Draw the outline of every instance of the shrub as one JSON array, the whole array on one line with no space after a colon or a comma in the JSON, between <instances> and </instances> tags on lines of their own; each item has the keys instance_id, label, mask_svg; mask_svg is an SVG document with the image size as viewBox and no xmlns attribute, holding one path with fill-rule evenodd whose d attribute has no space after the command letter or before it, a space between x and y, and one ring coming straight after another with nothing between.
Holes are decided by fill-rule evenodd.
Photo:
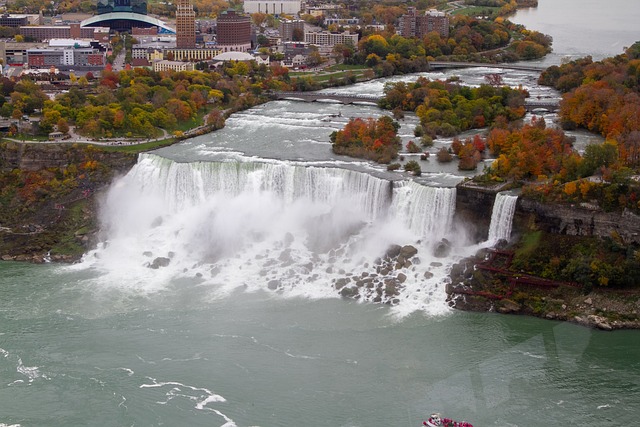
<instances>
[{"instance_id":1,"label":"shrub","mask_svg":"<svg viewBox=\"0 0 640 427\"><path fill-rule=\"evenodd\" d=\"M417 153L421 152L421 148L413 141L409 141L406 146L407 151L411 153Z\"/></svg>"},{"instance_id":2,"label":"shrub","mask_svg":"<svg viewBox=\"0 0 640 427\"><path fill-rule=\"evenodd\" d=\"M404 170L408 172L410 172L415 176L421 176L421 170L420 166L417 161L413 160L411 160L404 165Z\"/></svg>"},{"instance_id":3,"label":"shrub","mask_svg":"<svg viewBox=\"0 0 640 427\"><path fill-rule=\"evenodd\" d=\"M387 166L387 170L389 171L393 171L398 170L401 166L401 164L399 163L392 163Z\"/></svg>"},{"instance_id":4,"label":"shrub","mask_svg":"<svg viewBox=\"0 0 640 427\"><path fill-rule=\"evenodd\" d=\"M427 135L423 135L421 138L421 145L424 147L429 147L433 146L433 139L431 136Z\"/></svg>"},{"instance_id":5,"label":"shrub","mask_svg":"<svg viewBox=\"0 0 640 427\"><path fill-rule=\"evenodd\" d=\"M437 156L437 160L442 163L447 163L452 161L453 159L452 155L449 152L445 147L442 147L438 152L436 156Z\"/></svg>"}]
</instances>

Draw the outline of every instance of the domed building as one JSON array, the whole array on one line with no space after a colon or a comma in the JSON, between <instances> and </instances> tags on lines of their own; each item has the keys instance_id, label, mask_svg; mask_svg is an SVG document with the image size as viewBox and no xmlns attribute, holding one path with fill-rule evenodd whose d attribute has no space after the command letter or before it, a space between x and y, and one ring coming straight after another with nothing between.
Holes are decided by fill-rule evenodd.
<instances>
[{"instance_id":1,"label":"domed building","mask_svg":"<svg viewBox=\"0 0 640 427\"><path fill-rule=\"evenodd\" d=\"M111 31L130 32L133 27L144 28L157 27L159 32L166 33L175 34L175 30L167 26L164 22L152 17L147 16L147 0L98 0L97 7L98 14L81 22L81 27L109 27Z\"/></svg>"}]
</instances>

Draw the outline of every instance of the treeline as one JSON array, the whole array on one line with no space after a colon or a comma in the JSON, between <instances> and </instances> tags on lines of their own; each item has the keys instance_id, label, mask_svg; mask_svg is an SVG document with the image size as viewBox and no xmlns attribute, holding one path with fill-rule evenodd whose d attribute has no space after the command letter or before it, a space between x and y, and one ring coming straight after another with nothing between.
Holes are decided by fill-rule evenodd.
<instances>
[{"instance_id":1,"label":"treeline","mask_svg":"<svg viewBox=\"0 0 640 427\"><path fill-rule=\"evenodd\" d=\"M523 26L502 20L496 21L480 20L465 16L459 15L451 18L452 27L449 37L445 38L433 31L422 38L406 38L392 31L384 32L365 32L359 42L357 52L353 46L338 45L334 51L342 61L348 64L363 64L373 67L378 76L387 76L400 73L407 73L426 70L426 60L444 60L486 62L514 62L519 60L540 58L551 50L552 38L541 33L527 30ZM512 38L514 39L511 45L507 48Z\"/></svg>"},{"instance_id":2,"label":"treeline","mask_svg":"<svg viewBox=\"0 0 640 427\"><path fill-rule=\"evenodd\" d=\"M376 120L372 118L365 119L359 118L350 119L343 129L338 131L333 132L330 136L334 153L372 160L381 163L390 163L392 159L396 159L400 145L400 138L396 135L400 125L388 116L383 116Z\"/></svg>"},{"instance_id":3,"label":"treeline","mask_svg":"<svg viewBox=\"0 0 640 427\"><path fill-rule=\"evenodd\" d=\"M535 119L530 123L516 129L510 129L506 127L494 127L489 133L486 139L486 144L490 152L496 159L478 180L488 182L509 180L523 186L523 194L538 200L593 204L608 211L628 209L634 212L640 213L640 183L632 179L633 170L621 164L619 160L619 146L613 139L601 144L590 144L582 155L573 148L573 138L569 138L561 129L547 128L543 119Z\"/></svg>"},{"instance_id":4,"label":"treeline","mask_svg":"<svg viewBox=\"0 0 640 427\"><path fill-rule=\"evenodd\" d=\"M465 0L465 4L474 6L498 8L494 15L495 16L506 16L515 13L518 8L527 7L536 7L538 4L538 0Z\"/></svg>"},{"instance_id":5,"label":"treeline","mask_svg":"<svg viewBox=\"0 0 640 427\"><path fill-rule=\"evenodd\" d=\"M161 135L161 129L172 131L192 127L196 118L200 120L203 115L210 114L204 120L214 124L220 122L220 109L237 110L252 106L261 101L260 96L266 89L287 89L291 87L284 81L288 75L285 70L275 76L267 66L243 62L226 64L218 71L166 72L156 72L142 68L138 68L116 72L106 69L94 83L85 78L78 79L68 92L59 95L51 101L36 83L26 78L16 84L5 79L1 80L3 93L9 96L9 100L1 99L0 115L17 119L41 109L40 133L47 134L55 129L66 132L70 125L75 125L78 133L94 138L123 136L130 137L151 137Z\"/></svg>"},{"instance_id":6,"label":"treeline","mask_svg":"<svg viewBox=\"0 0 640 427\"><path fill-rule=\"evenodd\" d=\"M634 168L640 167L640 42L636 42L621 55L595 62L589 57L558 66L549 67L540 77L539 82L556 88L564 93L560 111L560 118L565 128L581 127L600 134L606 138L617 142L619 158L622 165Z\"/></svg>"},{"instance_id":7,"label":"treeline","mask_svg":"<svg viewBox=\"0 0 640 427\"><path fill-rule=\"evenodd\" d=\"M86 13L96 13L97 2L88 0L67 0L60 2L53 2L49 0L11 0L6 3L7 12L12 13L24 13L37 14L41 12L41 11L46 15L52 16L57 13L81 12Z\"/></svg>"},{"instance_id":8,"label":"treeline","mask_svg":"<svg viewBox=\"0 0 640 427\"><path fill-rule=\"evenodd\" d=\"M459 84L454 81L432 81L426 78L421 77L412 83L399 82L386 84L384 90L384 96L378 104L383 108L392 110L413 111L419 116L423 134L433 138L438 135L451 136L473 128L481 128L492 125L498 120L507 121L517 120L525 115L524 100L527 95L525 91L520 89L513 89L507 86L499 87L483 84L476 88Z\"/></svg>"}]
</instances>

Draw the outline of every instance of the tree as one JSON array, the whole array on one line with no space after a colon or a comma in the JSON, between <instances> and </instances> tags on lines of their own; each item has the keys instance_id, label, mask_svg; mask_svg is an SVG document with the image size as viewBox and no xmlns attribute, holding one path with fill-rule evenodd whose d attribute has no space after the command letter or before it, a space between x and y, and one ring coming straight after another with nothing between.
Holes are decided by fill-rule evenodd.
<instances>
[{"instance_id":1,"label":"tree","mask_svg":"<svg viewBox=\"0 0 640 427\"><path fill-rule=\"evenodd\" d=\"M293 29L292 34L292 41L304 41L304 30L300 28L297 27Z\"/></svg>"},{"instance_id":2,"label":"tree","mask_svg":"<svg viewBox=\"0 0 640 427\"><path fill-rule=\"evenodd\" d=\"M58 131L64 133L62 134L67 134L69 131L69 126L66 119L64 118L60 118L57 123L57 129Z\"/></svg>"},{"instance_id":3,"label":"tree","mask_svg":"<svg viewBox=\"0 0 640 427\"><path fill-rule=\"evenodd\" d=\"M495 87L502 86L504 82L502 77L501 74L497 73L491 73L486 75L485 76L484 78L487 83L488 84Z\"/></svg>"}]
</instances>

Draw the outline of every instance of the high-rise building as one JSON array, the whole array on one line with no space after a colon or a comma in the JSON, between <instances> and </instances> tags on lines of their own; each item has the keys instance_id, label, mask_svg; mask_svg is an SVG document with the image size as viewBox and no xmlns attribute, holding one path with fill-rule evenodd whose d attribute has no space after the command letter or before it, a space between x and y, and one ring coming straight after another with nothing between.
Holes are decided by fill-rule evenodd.
<instances>
[{"instance_id":1,"label":"high-rise building","mask_svg":"<svg viewBox=\"0 0 640 427\"><path fill-rule=\"evenodd\" d=\"M271 14L279 16L284 14L289 15L297 15L302 9L302 0L275 0L270 1L258 0L245 0L243 3L243 8L244 12L249 14L258 13L262 13Z\"/></svg>"},{"instance_id":2,"label":"high-rise building","mask_svg":"<svg viewBox=\"0 0 640 427\"><path fill-rule=\"evenodd\" d=\"M436 10L429 10L422 15L418 14L414 7L409 7L407 13L399 18L399 33L404 37L422 37L431 32L437 32L441 37L449 37L449 18L444 12L440 12Z\"/></svg>"},{"instance_id":3,"label":"high-rise building","mask_svg":"<svg viewBox=\"0 0 640 427\"><path fill-rule=\"evenodd\" d=\"M245 52L251 49L251 17L248 15L239 14L235 11L230 9L221 13L217 19L217 42L218 48L224 52L231 51L238 51Z\"/></svg>"},{"instance_id":4,"label":"high-rise building","mask_svg":"<svg viewBox=\"0 0 640 427\"><path fill-rule=\"evenodd\" d=\"M176 14L176 47L180 49L189 49L194 48L196 43L195 26L195 12L191 3L190 0L178 0Z\"/></svg>"},{"instance_id":5,"label":"high-rise building","mask_svg":"<svg viewBox=\"0 0 640 427\"><path fill-rule=\"evenodd\" d=\"M283 42L290 41L303 41L304 37L304 27L305 21L301 20L281 20L279 28L280 35Z\"/></svg>"}]
</instances>

